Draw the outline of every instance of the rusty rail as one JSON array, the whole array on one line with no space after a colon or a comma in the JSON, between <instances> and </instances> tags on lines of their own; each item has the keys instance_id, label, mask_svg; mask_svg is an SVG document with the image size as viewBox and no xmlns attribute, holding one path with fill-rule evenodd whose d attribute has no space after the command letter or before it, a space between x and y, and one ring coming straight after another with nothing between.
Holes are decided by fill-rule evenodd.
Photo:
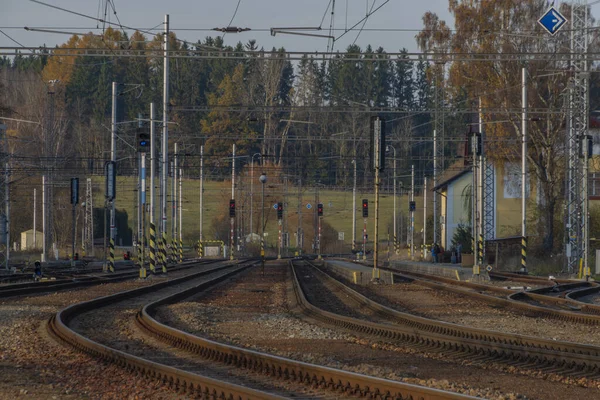
<instances>
[{"instance_id":1,"label":"rusty rail","mask_svg":"<svg viewBox=\"0 0 600 400\"><path fill-rule=\"evenodd\" d=\"M217 399L281 399L281 397L191 373L144 359L100 344L81 335L69 328L69 322L76 316L99 307L144 294L173 285L220 270L231 267L227 266L200 272L176 279L95 299L90 301L76 304L62 310L50 319L48 326L50 333L78 349L100 359L113 363L132 372L146 377L150 379L155 379L172 388L179 391L204 398ZM240 271L235 269L234 273Z\"/></svg>"},{"instance_id":2,"label":"rusty rail","mask_svg":"<svg viewBox=\"0 0 600 400\"><path fill-rule=\"evenodd\" d=\"M340 290L357 301L369 306L373 310L394 320L394 325L374 323L353 318L341 316L319 309L308 302L302 293L295 271L294 278L297 288L296 293L303 312L310 317L333 325L356 331L399 340L413 344L424 345L432 348L461 353L472 356L484 356L490 360L505 362L512 364L528 364L560 371L592 376L600 376L600 347L596 346L557 341L468 327L429 319L391 309L373 301L358 293L315 266L308 263Z\"/></svg>"},{"instance_id":3,"label":"rusty rail","mask_svg":"<svg viewBox=\"0 0 600 400\"><path fill-rule=\"evenodd\" d=\"M413 399L432 400L455 399L472 399L473 397L405 383L378 378L284 358L260 352L220 343L193 335L165 325L157 321L153 317L158 307L174 303L208 288L215 283L207 282L165 298L145 306L138 315L137 320L139 325L160 339L172 345L206 358L216 360L240 368L244 368L272 376L273 378L291 380L325 388L350 396L387 399Z\"/></svg>"},{"instance_id":4,"label":"rusty rail","mask_svg":"<svg viewBox=\"0 0 600 400\"><path fill-rule=\"evenodd\" d=\"M412 279L417 284L439 290L443 290L470 297L481 301L515 310L522 312L534 313L542 317L555 319L570 322L591 325L600 325L600 306L528 292L515 292L511 290L470 282L463 282L437 276L432 276L418 273L393 270L396 274ZM570 306L571 311L563 310L557 310L526 303L527 298L539 302L551 303L560 307ZM488 291L507 296L505 297L496 297L479 292Z\"/></svg>"}]
</instances>

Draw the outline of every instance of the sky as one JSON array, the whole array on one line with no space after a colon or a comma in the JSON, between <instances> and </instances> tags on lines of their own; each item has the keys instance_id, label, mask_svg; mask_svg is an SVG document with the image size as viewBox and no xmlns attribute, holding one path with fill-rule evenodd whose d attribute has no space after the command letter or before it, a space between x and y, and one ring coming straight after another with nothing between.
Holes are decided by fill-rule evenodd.
<instances>
[{"instance_id":1,"label":"sky","mask_svg":"<svg viewBox=\"0 0 600 400\"><path fill-rule=\"evenodd\" d=\"M405 47L411 52L418 52L415 37L422 25L422 15L428 11L434 12L451 25L453 20L448 11L448 0L391 0L368 18L362 32L357 32L362 23L354 30L344 34L344 30L351 27L362 19L375 2L374 9L383 4L384 0L146 0L112 0L121 24L142 29L156 28L161 29L165 14L169 14L170 25L179 38L194 42L207 36L223 35L210 29L228 26L239 2L239 6L231 25L253 30L242 33L227 33L224 38L226 44L234 45L239 41L245 43L254 38L258 45L266 49L284 47L289 51L311 52L327 50L329 39L285 34L270 35L270 27L322 27L323 31L311 33L328 34L331 21L331 7L327 6L335 1L334 22L336 40L334 50L342 51L355 41L363 49L369 43L375 48L381 46L388 52L396 52ZM53 46L66 42L70 35L25 31L23 27L51 27L71 32L101 32L102 23L90 19L47 7L29 0L1 0L0 30L24 46ZM104 18L104 5L107 0L39 0L45 3L97 18ZM0 47L17 45L0 32ZM110 8L106 20L117 22ZM381 29L394 29L397 31L385 31Z\"/></svg>"}]
</instances>

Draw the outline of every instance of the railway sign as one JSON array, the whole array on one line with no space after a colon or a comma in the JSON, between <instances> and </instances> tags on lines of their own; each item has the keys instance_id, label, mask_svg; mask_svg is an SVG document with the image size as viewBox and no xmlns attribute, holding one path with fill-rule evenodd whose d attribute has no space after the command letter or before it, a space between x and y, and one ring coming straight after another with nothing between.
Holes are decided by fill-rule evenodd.
<instances>
[{"instance_id":1,"label":"railway sign","mask_svg":"<svg viewBox=\"0 0 600 400\"><path fill-rule=\"evenodd\" d=\"M278 203L275 203L273 206L273 207L276 211L278 207Z\"/></svg>"},{"instance_id":2,"label":"railway sign","mask_svg":"<svg viewBox=\"0 0 600 400\"><path fill-rule=\"evenodd\" d=\"M310 210L312 207L312 206L309 202L306 206L306 208Z\"/></svg>"},{"instance_id":3,"label":"railway sign","mask_svg":"<svg viewBox=\"0 0 600 400\"><path fill-rule=\"evenodd\" d=\"M568 20L558 11L552 6L546 12L538 21L538 22L546 31L552 35L555 35L562 27Z\"/></svg>"}]
</instances>

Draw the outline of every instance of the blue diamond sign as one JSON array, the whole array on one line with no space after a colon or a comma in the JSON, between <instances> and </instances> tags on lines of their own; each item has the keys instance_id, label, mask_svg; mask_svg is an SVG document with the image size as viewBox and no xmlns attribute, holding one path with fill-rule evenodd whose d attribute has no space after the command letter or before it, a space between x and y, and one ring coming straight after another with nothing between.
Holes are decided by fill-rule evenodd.
<instances>
[{"instance_id":1,"label":"blue diamond sign","mask_svg":"<svg viewBox=\"0 0 600 400\"><path fill-rule=\"evenodd\" d=\"M538 22L546 31L552 35L556 34L560 29L568 20L561 14L552 6L546 12L538 21Z\"/></svg>"}]
</instances>

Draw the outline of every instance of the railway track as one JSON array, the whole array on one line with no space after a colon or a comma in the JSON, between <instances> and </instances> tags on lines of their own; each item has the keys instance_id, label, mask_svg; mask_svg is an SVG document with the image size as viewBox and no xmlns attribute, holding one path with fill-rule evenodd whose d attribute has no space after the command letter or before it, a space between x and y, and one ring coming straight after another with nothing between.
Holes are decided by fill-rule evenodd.
<instances>
[{"instance_id":1,"label":"railway track","mask_svg":"<svg viewBox=\"0 0 600 400\"><path fill-rule=\"evenodd\" d=\"M74 305L63 310L50 320L49 327L52 334L81 350L116 364L152 379L156 379L179 391L204 398L240 399L245 398L288 398L292 397L325 398L358 397L385 399L468 399L473 397L353 373L292 360L260 352L223 344L197 337L162 324L152 317L158 308L176 302L210 288L249 267L251 263L246 263L239 266L224 266L176 280L113 295ZM149 340L133 340L122 336L110 339L108 343L101 343L97 336L105 333L91 333L98 325L98 319L91 322L82 321L82 317L88 318L99 308L102 315L134 315L138 326L158 339L162 346L149 348ZM123 326L123 320L119 320L119 326ZM91 326L90 330L86 333L86 326Z\"/></svg>"},{"instance_id":2,"label":"railway track","mask_svg":"<svg viewBox=\"0 0 600 400\"><path fill-rule=\"evenodd\" d=\"M319 309L309 302L300 288L298 277L294 272L296 294L302 312L311 319L360 333L401 341L422 350L436 351L481 362L498 362L518 367L531 367L545 372L596 379L600 378L600 347L596 346L557 341L474 328L423 318L388 308L367 298L345 285L314 265L308 263L327 283L374 313L394 323L380 323L339 315Z\"/></svg>"},{"instance_id":3,"label":"railway track","mask_svg":"<svg viewBox=\"0 0 600 400\"><path fill-rule=\"evenodd\" d=\"M16 296L38 294L63 290L68 290L81 288L100 284L113 283L131 279L137 279L139 276L139 268L135 268L128 271L103 274L98 276L85 276L41 281L10 284L0 286L0 298L4 298ZM170 268L170 272L184 271L197 266L213 262L208 260L200 261L189 261Z\"/></svg>"},{"instance_id":4,"label":"railway track","mask_svg":"<svg viewBox=\"0 0 600 400\"><path fill-rule=\"evenodd\" d=\"M471 282L457 281L449 278L387 268L379 268L383 271L388 271L398 275L400 279L411 279L414 283L434 289L448 291L499 306L536 316L587 325L600 325L600 305L588 304L569 298L554 297L530 291L518 291ZM574 283L569 280L567 286ZM543 290L551 290L550 286Z\"/></svg>"}]
</instances>

